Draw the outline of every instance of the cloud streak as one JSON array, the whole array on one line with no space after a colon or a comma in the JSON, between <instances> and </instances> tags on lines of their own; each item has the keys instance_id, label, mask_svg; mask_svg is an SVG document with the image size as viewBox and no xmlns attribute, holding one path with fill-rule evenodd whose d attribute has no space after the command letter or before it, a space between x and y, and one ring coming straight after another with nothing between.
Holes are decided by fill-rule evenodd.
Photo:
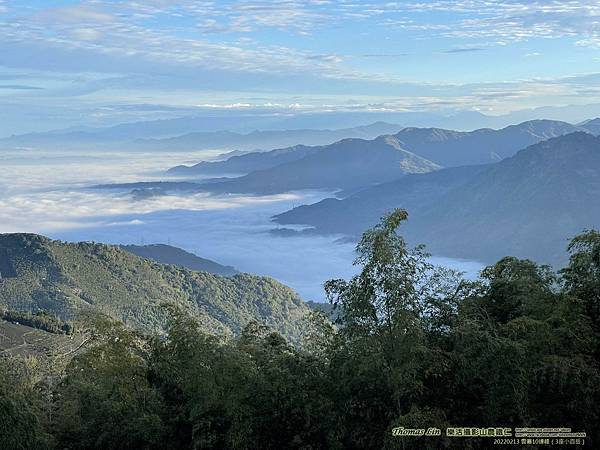
<instances>
[{"instance_id":1,"label":"cloud streak","mask_svg":"<svg viewBox=\"0 0 600 450\"><path fill-rule=\"evenodd\" d=\"M484 48L476 47L465 47L461 48L457 48L444 51L444 53L451 54L469 53L482 51L486 50Z\"/></svg>"}]
</instances>

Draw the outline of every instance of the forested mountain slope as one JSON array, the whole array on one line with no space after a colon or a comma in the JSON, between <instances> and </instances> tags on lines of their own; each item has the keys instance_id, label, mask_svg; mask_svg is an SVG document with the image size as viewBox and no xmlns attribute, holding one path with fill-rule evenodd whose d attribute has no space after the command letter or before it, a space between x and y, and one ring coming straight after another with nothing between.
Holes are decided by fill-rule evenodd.
<instances>
[{"instance_id":1,"label":"forested mountain slope","mask_svg":"<svg viewBox=\"0 0 600 450\"><path fill-rule=\"evenodd\" d=\"M205 331L217 333L235 334L252 321L262 322L295 340L300 334L302 318L309 310L294 291L270 278L242 274L231 277L223 277L203 272L197 272L173 265L163 265L134 255L117 247L92 243L66 243L31 234L0 234L0 247L4 265L13 271L0 281L0 306L9 310L32 311L43 310L69 320L89 311L103 313L118 319L135 328L149 332L162 331L166 314L163 304L171 303L188 312L199 321Z\"/></svg>"}]
</instances>

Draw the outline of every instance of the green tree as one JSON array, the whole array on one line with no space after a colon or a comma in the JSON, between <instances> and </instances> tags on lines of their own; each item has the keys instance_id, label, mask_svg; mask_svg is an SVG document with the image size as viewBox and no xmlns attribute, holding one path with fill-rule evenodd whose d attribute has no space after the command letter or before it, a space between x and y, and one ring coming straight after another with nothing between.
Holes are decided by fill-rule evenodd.
<instances>
[{"instance_id":1,"label":"green tree","mask_svg":"<svg viewBox=\"0 0 600 450\"><path fill-rule=\"evenodd\" d=\"M164 406L161 397L148 381L148 346L144 337L125 328L122 324L108 320L96 320L95 331L98 341L83 353L75 357L67 367L65 376L56 391L56 411L53 424L58 440L59 448L82 449L163 449L164 436L167 431L161 416Z\"/></svg>"},{"instance_id":2,"label":"green tree","mask_svg":"<svg viewBox=\"0 0 600 450\"><path fill-rule=\"evenodd\" d=\"M35 370L35 362L31 359L1 357L0 362L0 449L31 450L50 448L51 438L44 428L40 406L40 396L33 383L36 378L30 371Z\"/></svg>"},{"instance_id":3,"label":"green tree","mask_svg":"<svg viewBox=\"0 0 600 450\"><path fill-rule=\"evenodd\" d=\"M589 319L585 315L580 301L560 291L556 276L548 267L539 266L531 261L508 257L482 271L483 283L479 292L462 301L457 322L452 332L452 388L455 400L451 415L462 424L481 422L509 426L568 426L592 432L594 422L598 420L597 395L598 371L591 362L593 335Z\"/></svg>"},{"instance_id":4,"label":"green tree","mask_svg":"<svg viewBox=\"0 0 600 450\"><path fill-rule=\"evenodd\" d=\"M197 321L178 310L172 310L166 339L156 340L151 365L153 383L160 391L167 404L168 423L174 431L172 439L172 448L190 448L207 449L230 448L234 449L251 448L253 435L252 413L248 406L248 397L256 394L248 391L247 387L252 377L254 366L248 355L241 352L231 343L202 332Z\"/></svg>"},{"instance_id":5,"label":"green tree","mask_svg":"<svg viewBox=\"0 0 600 450\"><path fill-rule=\"evenodd\" d=\"M428 332L440 334L446 333L456 309L453 303L461 288L460 279L453 272L440 270L429 263L423 245L409 250L405 241L396 231L400 225L408 216L405 210L396 210L382 218L381 223L364 233L357 247L358 256L354 264L362 266L361 272L349 281L333 280L327 282L325 288L330 301L340 313L337 322L344 341L332 363L342 386L337 394L344 412L342 431L346 437L345 445L350 448L381 448L384 438L391 430L392 425L401 424L420 410L428 393L427 387L442 377L448 368L448 359L438 344L429 339Z\"/></svg>"},{"instance_id":6,"label":"green tree","mask_svg":"<svg viewBox=\"0 0 600 450\"><path fill-rule=\"evenodd\" d=\"M600 232L593 230L589 230L572 239L568 247L570 255L569 265L561 271L567 291L583 302L586 308L587 313L591 319L597 333L600 333Z\"/></svg>"}]
</instances>

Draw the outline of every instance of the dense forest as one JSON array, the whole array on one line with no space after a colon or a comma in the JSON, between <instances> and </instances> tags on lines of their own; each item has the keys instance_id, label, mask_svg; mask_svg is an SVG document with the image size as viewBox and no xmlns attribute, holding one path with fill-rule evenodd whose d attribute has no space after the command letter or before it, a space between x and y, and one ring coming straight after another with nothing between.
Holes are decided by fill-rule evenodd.
<instances>
[{"instance_id":1,"label":"dense forest","mask_svg":"<svg viewBox=\"0 0 600 450\"><path fill-rule=\"evenodd\" d=\"M13 323L25 325L34 328L43 330L50 333L65 334L71 334L74 332L72 323L61 321L59 318L44 311L36 311L36 313L32 313L20 311L0 310L0 319Z\"/></svg>"},{"instance_id":2,"label":"dense forest","mask_svg":"<svg viewBox=\"0 0 600 450\"><path fill-rule=\"evenodd\" d=\"M393 427L417 428L462 426L479 427L565 427L587 432L586 445L600 447L600 285L600 233L589 230L574 238L568 246L569 265L558 272L530 261L507 257L486 268L477 281L467 281L454 271L430 265L424 247L409 248L398 232L408 214L397 209L365 233L357 247L359 274L350 280L331 280L324 286L333 308L334 323L322 312L313 312L305 324L301 343L292 343L260 323L251 323L234 339L207 334L185 310L169 306L167 334L149 335L133 330L112 319L96 316L75 328L89 335L85 349L69 360L42 364L34 358L0 358L0 448L15 449L474 449L496 448L489 438L425 437L399 437L392 434Z\"/></svg>"},{"instance_id":3,"label":"dense forest","mask_svg":"<svg viewBox=\"0 0 600 450\"><path fill-rule=\"evenodd\" d=\"M271 278L229 272L230 277L220 276L209 272L228 268L168 246L150 246L133 249L91 242L67 243L34 234L17 233L13 234L0 234L0 259L7 275L0 281L0 312L5 311L32 313L39 322L43 313L53 315L63 322L75 321L84 316L96 313L107 315L147 334L159 334L165 331L166 313L162 305L166 303L178 306L200 322L203 331L213 334L235 336L252 321L258 321L272 327L291 341L297 341L302 333L300 321L310 310L296 293L286 286ZM32 321L21 316L19 323L32 325ZM173 257L178 265L170 263ZM133 253L143 253L143 258ZM202 271L197 265L203 263Z\"/></svg>"}]
</instances>

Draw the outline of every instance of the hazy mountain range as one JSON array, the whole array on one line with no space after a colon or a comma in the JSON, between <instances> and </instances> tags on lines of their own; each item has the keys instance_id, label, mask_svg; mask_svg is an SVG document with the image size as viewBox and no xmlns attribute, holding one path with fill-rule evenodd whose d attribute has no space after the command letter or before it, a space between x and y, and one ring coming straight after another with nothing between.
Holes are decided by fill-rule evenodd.
<instances>
[{"instance_id":1,"label":"hazy mountain range","mask_svg":"<svg viewBox=\"0 0 600 450\"><path fill-rule=\"evenodd\" d=\"M545 120L536 120L506 127L500 130L486 129L481 129L470 132L460 132L435 128L405 128L394 136L403 148L445 167L451 167L495 162L513 155L519 150L537 142L577 131L588 131L565 122Z\"/></svg>"},{"instance_id":2,"label":"hazy mountain range","mask_svg":"<svg viewBox=\"0 0 600 450\"><path fill-rule=\"evenodd\" d=\"M256 152L232 156L222 161L210 162L201 162L193 166L178 166L168 170L167 175L184 176L188 181L135 183L103 186L105 188L130 189L135 200L176 191L249 194L273 194L305 189L342 191L337 196L344 196L361 189L398 179L407 174L432 172L445 167L455 167L496 162L512 156L520 149L547 139L583 130L587 133L593 133L598 122L591 120L577 127L562 121L537 120L507 127L500 130L482 129L471 132L463 132L433 128L406 128L393 135L384 135L372 140L356 139L346 139L324 146L308 146L302 145L264 152ZM232 178L218 178L198 180L199 177L233 174L246 174Z\"/></svg>"},{"instance_id":3,"label":"hazy mountain range","mask_svg":"<svg viewBox=\"0 0 600 450\"><path fill-rule=\"evenodd\" d=\"M32 133L0 139L0 148L11 148L18 147L48 149L69 149L74 150L84 148L93 149L155 151L181 151L211 149L236 150L247 150L270 149L300 144L313 145L328 144L346 138L360 138L371 139L383 134L395 133L403 127L379 121L368 125L339 129L315 129L257 130L246 133L235 132L227 130L217 131L195 131L199 128L204 129L205 125L196 120L174 119L170 121L155 121L121 125L99 129L68 130L40 133Z\"/></svg>"},{"instance_id":4,"label":"hazy mountain range","mask_svg":"<svg viewBox=\"0 0 600 450\"><path fill-rule=\"evenodd\" d=\"M529 145L554 137L578 131L587 131L597 135L600 130L600 120L592 120L578 127L565 122L545 120L536 120L510 126L499 130L481 129L470 132L464 132L435 128L405 128L393 135L396 147L413 153L444 167L486 163L498 161L513 154ZM331 147L310 147L300 145L261 153L250 153L238 156L233 156L223 161L201 162L192 166L178 166L170 169L167 174L190 177L201 175L247 174L253 171L266 169L301 159ZM345 145L349 147L359 145L361 142L348 141L335 143L336 148Z\"/></svg>"},{"instance_id":5,"label":"hazy mountain range","mask_svg":"<svg viewBox=\"0 0 600 450\"><path fill-rule=\"evenodd\" d=\"M186 175L187 181L138 183L102 186L106 188L130 190L136 200L173 191L251 194L265 195L305 189L337 191L338 200L328 200L279 215L276 220L282 224L298 224L314 226L317 232L356 235L376 223L382 213L397 207L405 207L411 214L411 220L405 231L412 242L425 242L436 255L491 261L508 254L554 263L561 262L563 243L587 227L595 227L600 220L596 201L598 177L598 139L593 136L600 128L600 120L594 119L575 126L564 122L545 120L530 121L497 130L487 129L465 132L432 128L406 128L393 135L384 135L372 140L346 139L324 146L297 146L266 152L235 155L223 161L170 169L168 175ZM203 177L236 172L247 174L234 178L197 179Z\"/></svg>"},{"instance_id":6,"label":"hazy mountain range","mask_svg":"<svg viewBox=\"0 0 600 450\"><path fill-rule=\"evenodd\" d=\"M169 174L201 170L205 168L210 171L226 168L230 170L254 167L266 167L236 178L211 179L196 183L187 181L175 182L142 182L123 184L105 185L101 188L131 189L135 198L144 198L144 194L149 195L157 195L171 191L260 194L265 195L305 189L326 190L352 190L395 179L409 173L423 173L440 169L438 165L402 148L394 136L386 135L373 140L347 139L326 146L316 147L297 146L292 148L263 153L255 153L232 157L223 163L201 164L193 168L187 169L180 166L169 171Z\"/></svg>"},{"instance_id":7,"label":"hazy mountain range","mask_svg":"<svg viewBox=\"0 0 600 450\"><path fill-rule=\"evenodd\" d=\"M455 130L498 129L517 122L528 121L535 117L564 117L549 107L541 110L517 112L509 116L488 116L474 111L443 115L417 112L387 113L335 113L303 114L291 117L255 115L250 113L242 115L203 115L126 123L100 128L80 127L15 135L0 139L0 148L27 148L69 150L85 149L108 150L173 151L212 149L235 150L264 150L301 144L308 145L324 145L346 138L372 139L380 135L397 133L402 127L430 127Z\"/></svg>"},{"instance_id":8,"label":"hazy mountain range","mask_svg":"<svg viewBox=\"0 0 600 450\"><path fill-rule=\"evenodd\" d=\"M201 175L246 174L253 171L266 169L301 159L320 150L320 147L300 145L263 152L253 152L240 155L234 155L223 160L219 161L202 161L192 166L181 165L169 169L166 174L170 175L188 177L193 177Z\"/></svg>"},{"instance_id":9,"label":"hazy mountain range","mask_svg":"<svg viewBox=\"0 0 600 450\"><path fill-rule=\"evenodd\" d=\"M422 173L438 170L439 166L421 157L403 149L393 136L383 136L373 140L346 139L333 144L305 152L303 147L297 151L305 154L302 158L261 170L254 171L246 175L229 181L215 182L205 186L206 190L217 193L238 193L271 194L304 189L354 189L392 180L409 173Z\"/></svg>"},{"instance_id":10,"label":"hazy mountain range","mask_svg":"<svg viewBox=\"0 0 600 450\"><path fill-rule=\"evenodd\" d=\"M342 111L304 112L293 114L251 108L240 111L225 109L198 110L195 114L189 109L179 111L180 117L144 120L100 127L83 126L13 135L0 140L0 148L15 146L49 148L73 148L108 143L130 143L139 139L166 139L191 133L207 133L227 131L239 134L249 134L256 130L284 131L289 130L333 130L354 128L377 122L384 122L412 127L431 127L467 131L483 128L502 128L512 124L543 118L555 120L570 120L577 124L587 118L600 115L600 104L557 106L514 111L503 115L487 115L477 111L449 111L440 113L420 111ZM8 120L0 126L0 135L5 136L17 129L34 129L41 124L15 124L13 120ZM176 114L175 110L167 110L168 115ZM101 119L115 119L107 115ZM289 145L307 143L299 141ZM84 117L80 122L87 122ZM392 133L398 130L385 132Z\"/></svg>"},{"instance_id":11,"label":"hazy mountain range","mask_svg":"<svg viewBox=\"0 0 600 450\"><path fill-rule=\"evenodd\" d=\"M266 150L278 147L292 146L297 144L312 145L322 145L348 138L372 139L383 134L391 134L400 130L403 126L381 122L377 122L369 125L335 130L303 129L289 130L255 131L245 134L228 131L210 132L197 132L175 137L163 139L141 139L132 143L133 148L148 150L172 150L177 151L186 150L232 148L239 150L250 150L261 149Z\"/></svg>"},{"instance_id":12,"label":"hazy mountain range","mask_svg":"<svg viewBox=\"0 0 600 450\"><path fill-rule=\"evenodd\" d=\"M343 199L328 199L313 205L299 207L277 216L275 220L281 224L301 224L313 226L318 233L342 233L354 236L376 223L381 215L393 208L406 208L411 218L401 232L413 243L425 243L434 254L452 257L475 259L490 262L506 255L531 258L548 263L562 263L567 240L586 228L599 227L600 214L600 138L580 131L533 145L498 163L445 169L431 173L410 175L395 181L369 188Z\"/></svg>"},{"instance_id":13,"label":"hazy mountain range","mask_svg":"<svg viewBox=\"0 0 600 450\"><path fill-rule=\"evenodd\" d=\"M268 194L300 189L336 189L351 190L392 180L408 173L424 173L446 167L481 164L499 161L532 144L554 137L582 130L593 133L595 121L590 121L578 127L564 122L539 120L522 123L498 130L482 129L471 132L462 132L432 128L406 128L393 135L381 136L373 140L346 139L330 145L317 147L299 146L259 153L250 153L215 162L202 162L193 166L180 166L170 169L166 174L190 177L222 174L243 173L247 175L225 181L215 180L203 189L221 193L251 193ZM187 189L186 185L180 185L179 189Z\"/></svg>"}]
</instances>

